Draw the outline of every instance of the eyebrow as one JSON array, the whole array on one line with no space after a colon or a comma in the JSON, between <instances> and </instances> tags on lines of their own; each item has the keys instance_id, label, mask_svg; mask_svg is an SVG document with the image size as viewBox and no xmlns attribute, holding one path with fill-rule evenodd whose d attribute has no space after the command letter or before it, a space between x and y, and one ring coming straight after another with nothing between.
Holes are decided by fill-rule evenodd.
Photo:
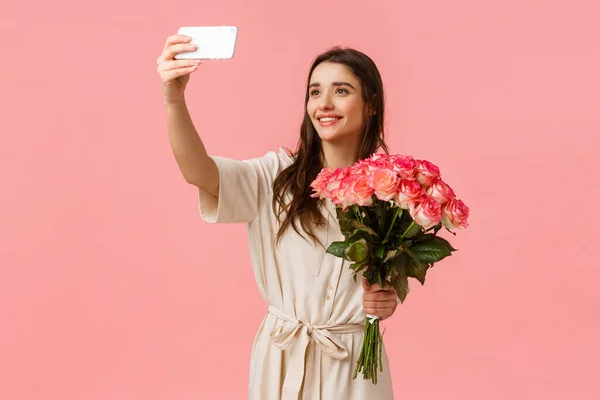
<instances>
[{"instance_id":1,"label":"eyebrow","mask_svg":"<svg viewBox=\"0 0 600 400\"><path fill-rule=\"evenodd\" d=\"M355 89L350 83L346 82L333 82L332 85L333 86L337 87L342 86L348 86L353 89L355 90ZM321 86L319 82L315 82L309 86L309 88Z\"/></svg>"}]
</instances>

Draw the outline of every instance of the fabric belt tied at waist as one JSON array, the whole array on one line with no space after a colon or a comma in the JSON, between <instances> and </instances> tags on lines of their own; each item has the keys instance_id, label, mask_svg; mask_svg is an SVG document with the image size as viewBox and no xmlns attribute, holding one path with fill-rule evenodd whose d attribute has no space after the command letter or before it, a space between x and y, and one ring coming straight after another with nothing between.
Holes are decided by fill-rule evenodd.
<instances>
[{"instance_id":1,"label":"fabric belt tied at waist","mask_svg":"<svg viewBox=\"0 0 600 400\"><path fill-rule=\"evenodd\" d=\"M347 358L349 354L343 343L331 333L351 333L364 332L365 324L348 324L314 325L289 317L273 306L269 306L268 312L285 321L284 325L276 328L270 333L272 344L282 350L288 349L290 356L282 390L282 400L298 400L303 381L311 382L304 389L304 397L313 400L320 400L320 383L321 351L334 358L341 360ZM315 350L308 352L305 366L305 358L311 337L316 345L310 347Z\"/></svg>"}]
</instances>

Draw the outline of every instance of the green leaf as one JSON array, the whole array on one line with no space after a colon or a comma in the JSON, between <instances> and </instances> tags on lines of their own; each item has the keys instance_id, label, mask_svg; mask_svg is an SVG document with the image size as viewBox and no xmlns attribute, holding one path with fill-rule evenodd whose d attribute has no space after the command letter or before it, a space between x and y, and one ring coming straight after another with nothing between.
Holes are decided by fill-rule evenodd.
<instances>
[{"instance_id":1,"label":"green leaf","mask_svg":"<svg viewBox=\"0 0 600 400\"><path fill-rule=\"evenodd\" d=\"M411 222L407 225L403 227L402 226L401 232L405 235L402 237L407 238L412 238L418 234L422 232L422 227L416 223L412 223L412 219Z\"/></svg>"},{"instance_id":2,"label":"green leaf","mask_svg":"<svg viewBox=\"0 0 600 400\"><path fill-rule=\"evenodd\" d=\"M362 230L357 229L353 231L353 232L350 236L346 241L349 244L354 241L361 239L370 239L371 237L367 232Z\"/></svg>"},{"instance_id":3,"label":"green leaf","mask_svg":"<svg viewBox=\"0 0 600 400\"><path fill-rule=\"evenodd\" d=\"M335 256L351 261L356 261L348 258L348 252L354 243L359 242L357 241L362 240L366 243L365 238L369 237L369 234L363 231L359 230L355 230L350 237L343 241L332 242L327 249L326 252Z\"/></svg>"},{"instance_id":4,"label":"green leaf","mask_svg":"<svg viewBox=\"0 0 600 400\"><path fill-rule=\"evenodd\" d=\"M369 249L367 241L363 238L351 243L344 251L346 258L351 260L355 262L362 262L368 259L368 251Z\"/></svg>"},{"instance_id":5,"label":"green leaf","mask_svg":"<svg viewBox=\"0 0 600 400\"><path fill-rule=\"evenodd\" d=\"M385 256L383 263L385 263L396 256L397 255L399 250L393 249L394 250L389 250Z\"/></svg>"},{"instance_id":6,"label":"green leaf","mask_svg":"<svg viewBox=\"0 0 600 400\"><path fill-rule=\"evenodd\" d=\"M351 226L350 221L353 215L352 209L350 207L349 211L345 212L340 208L336 208L337 219L338 219L340 227L341 232L346 236L350 235L352 231L352 227Z\"/></svg>"},{"instance_id":7,"label":"green leaf","mask_svg":"<svg viewBox=\"0 0 600 400\"><path fill-rule=\"evenodd\" d=\"M400 255L393 260L393 267L401 273L407 274L406 273L406 272L411 263L411 259L409 255L405 252L401 252Z\"/></svg>"},{"instance_id":8,"label":"green leaf","mask_svg":"<svg viewBox=\"0 0 600 400\"><path fill-rule=\"evenodd\" d=\"M378 237L378 235L374 230L367 226L363 224L356 220L351 220L350 222L351 226L355 228L366 232L376 237Z\"/></svg>"},{"instance_id":9,"label":"green leaf","mask_svg":"<svg viewBox=\"0 0 600 400\"><path fill-rule=\"evenodd\" d=\"M428 264L416 264L413 262L411 262L407 269L407 276L415 278L424 286L426 273L429 266Z\"/></svg>"},{"instance_id":10,"label":"green leaf","mask_svg":"<svg viewBox=\"0 0 600 400\"><path fill-rule=\"evenodd\" d=\"M399 274L395 276L392 280L392 285L396 291L401 303L403 303L408 293L408 282L407 275L403 273L399 273ZM401 269L399 272L404 270Z\"/></svg>"},{"instance_id":11,"label":"green leaf","mask_svg":"<svg viewBox=\"0 0 600 400\"><path fill-rule=\"evenodd\" d=\"M405 254L409 255L410 257L414 262L421 263L420 259L410 250L409 246L406 245L406 243L403 243L401 247L402 247Z\"/></svg>"},{"instance_id":12,"label":"green leaf","mask_svg":"<svg viewBox=\"0 0 600 400\"><path fill-rule=\"evenodd\" d=\"M406 250L417 263L422 264L431 264L439 261L450 255L452 251L457 251L450 244L449 242L442 238L436 236L434 238L427 240L415 242Z\"/></svg>"},{"instance_id":13,"label":"green leaf","mask_svg":"<svg viewBox=\"0 0 600 400\"><path fill-rule=\"evenodd\" d=\"M382 259L384 256L385 246L379 244L375 246L374 253L374 257Z\"/></svg>"},{"instance_id":14,"label":"green leaf","mask_svg":"<svg viewBox=\"0 0 600 400\"><path fill-rule=\"evenodd\" d=\"M402 303L406 297L408 292L408 287L407 270L411 263L411 259L409 255L405 252L401 252L398 256L392 259L391 266L391 283L393 287L394 287L401 302Z\"/></svg>"},{"instance_id":15,"label":"green leaf","mask_svg":"<svg viewBox=\"0 0 600 400\"><path fill-rule=\"evenodd\" d=\"M347 241L335 241L330 244L326 251L328 253L341 258L345 258L345 250L348 245Z\"/></svg>"},{"instance_id":16,"label":"green leaf","mask_svg":"<svg viewBox=\"0 0 600 400\"><path fill-rule=\"evenodd\" d=\"M364 261L351 264L350 267L355 273L360 271L368 266L368 260L364 260Z\"/></svg>"}]
</instances>

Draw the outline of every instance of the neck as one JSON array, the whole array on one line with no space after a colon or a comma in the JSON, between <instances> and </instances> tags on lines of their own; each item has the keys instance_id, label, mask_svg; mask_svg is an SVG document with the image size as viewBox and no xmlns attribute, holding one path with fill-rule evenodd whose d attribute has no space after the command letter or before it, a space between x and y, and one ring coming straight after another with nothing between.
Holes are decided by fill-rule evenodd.
<instances>
[{"instance_id":1,"label":"neck","mask_svg":"<svg viewBox=\"0 0 600 400\"><path fill-rule=\"evenodd\" d=\"M337 168L345 168L350 166L358 160L359 154L359 144L351 141L345 141L338 143L334 143L322 141L322 147L323 167L328 167L334 170Z\"/></svg>"}]
</instances>

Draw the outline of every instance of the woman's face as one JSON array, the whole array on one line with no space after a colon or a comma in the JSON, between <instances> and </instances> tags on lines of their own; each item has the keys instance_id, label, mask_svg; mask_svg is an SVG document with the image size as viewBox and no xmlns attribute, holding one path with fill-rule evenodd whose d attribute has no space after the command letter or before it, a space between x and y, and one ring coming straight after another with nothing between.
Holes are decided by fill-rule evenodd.
<instances>
[{"instance_id":1,"label":"woman's face","mask_svg":"<svg viewBox=\"0 0 600 400\"><path fill-rule=\"evenodd\" d=\"M309 85L309 99L307 105L307 112L321 140L331 142L342 140L352 140L359 141L364 129L366 121L365 112L365 105L362 95L362 86L360 80L343 64L323 62L313 70Z\"/></svg>"}]
</instances>

